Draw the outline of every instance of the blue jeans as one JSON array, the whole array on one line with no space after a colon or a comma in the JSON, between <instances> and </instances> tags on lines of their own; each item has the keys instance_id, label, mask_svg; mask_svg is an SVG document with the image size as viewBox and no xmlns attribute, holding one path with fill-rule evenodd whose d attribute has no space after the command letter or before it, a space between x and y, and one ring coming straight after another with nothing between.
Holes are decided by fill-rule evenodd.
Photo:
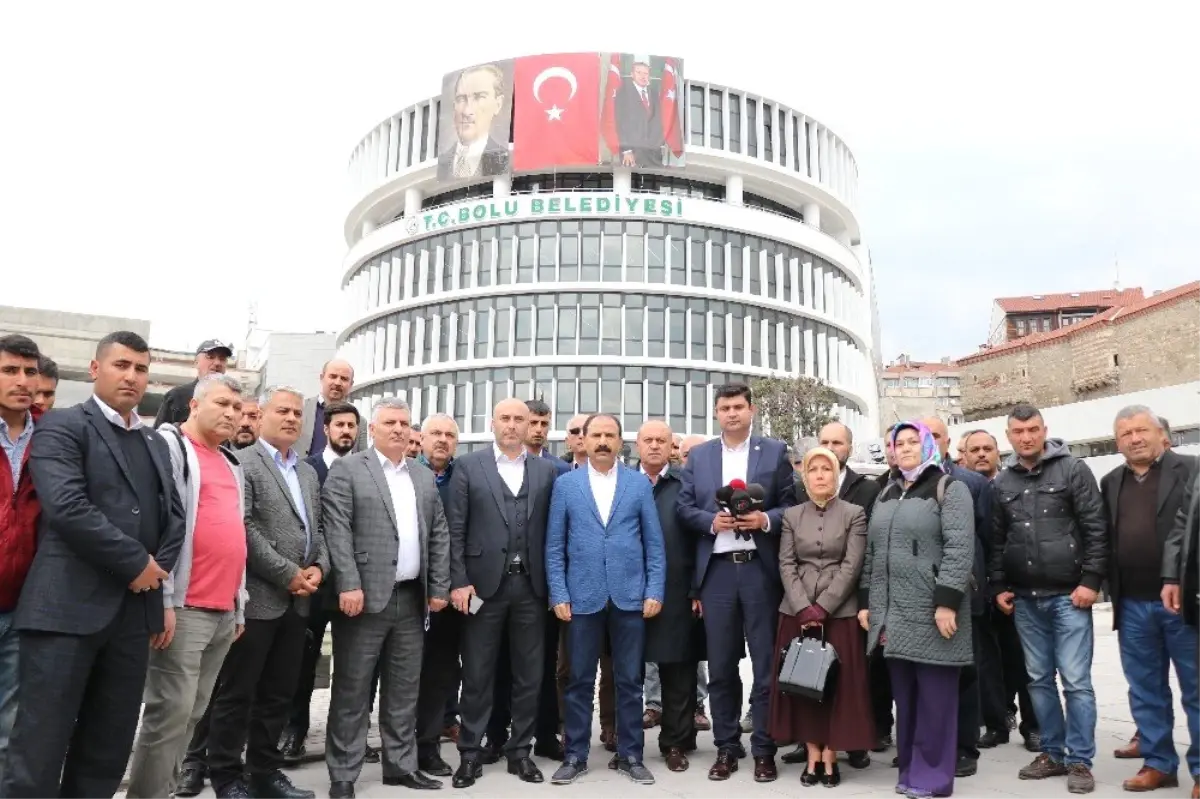
<instances>
[{"instance_id":1,"label":"blue jeans","mask_svg":"<svg viewBox=\"0 0 1200 799\"><path fill-rule=\"evenodd\" d=\"M3 784L4 767L10 736L15 719L17 707L18 671L18 633L13 627L14 613L0 613L0 784Z\"/></svg>"},{"instance_id":2,"label":"blue jeans","mask_svg":"<svg viewBox=\"0 0 1200 799\"><path fill-rule=\"evenodd\" d=\"M1039 723L1043 752L1059 763L1082 764L1091 768L1095 752L1096 702L1091 678L1094 644L1092 610L1075 608L1068 595L1043 598L1018 597L1015 604L1015 621L1024 650L1026 666L1030 678L1029 693ZM1056 683L1056 673L1061 680L1066 700L1066 716L1064 724L1063 709Z\"/></svg>"},{"instance_id":3,"label":"blue jeans","mask_svg":"<svg viewBox=\"0 0 1200 799\"><path fill-rule=\"evenodd\" d=\"M1179 757L1173 741L1174 713L1169 677L1170 666L1174 663L1190 738L1187 760L1190 775L1200 775L1200 680L1198 676L1197 651L1200 646L1196 629L1186 624L1180 615L1168 612L1160 600L1120 600L1119 613L1119 646L1123 670L1128 681L1130 709L1141 736L1141 751L1146 766L1168 774L1175 774L1179 766Z\"/></svg>"},{"instance_id":4,"label":"blue jeans","mask_svg":"<svg viewBox=\"0 0 1200 799\"><path fill-rule=\"evenodd\" d=\"M564 731L566 756L586 765L590 749L597 669L604 645L604 630L608 631L611 642L616 702L616 728L619 756L642 763L644 746L643 713L644 623L642 611L623 611L611 606L595 614L574 614L566 627L570 666L570 678L565 693Z\"/></svg>"}]
</instances>

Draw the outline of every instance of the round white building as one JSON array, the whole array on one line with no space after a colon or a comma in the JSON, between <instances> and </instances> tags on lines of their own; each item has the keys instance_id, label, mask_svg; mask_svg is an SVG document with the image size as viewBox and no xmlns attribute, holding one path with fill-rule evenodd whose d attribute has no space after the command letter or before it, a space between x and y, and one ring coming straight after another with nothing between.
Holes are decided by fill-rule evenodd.
<instances>
[{"instance_id":1,"label":"round white building","mask_svg":"<svg viewBox=\"0 0 1200 799\"><path fill-rule=\"evenodd\" d=\"M864 439L877 435L878 393L875 371L876 327L869 258L857 215L857 166L849 149L830 129L804 113L743 89L690 80L685 81L686 166L636 170L603 166L446 182L437 181L440 96L404 108L369 131L351 155L349 167L355 199L343 226L348 248L341 277L348 319L338 338L340 354L355 366L354 402L365 412L381 397L398 396L412 405L414 421L442 411L458 420L462 452L491 441L490 408L504 397L541 398L554 410L552 446L559 449L570 416L599 410L619 415L629 442L645 418L665 418L676 433L716 435L712 390L723 383L776 375L805 375L822 379L837 393L836 415Z\"/></svg>"}]
</instances>

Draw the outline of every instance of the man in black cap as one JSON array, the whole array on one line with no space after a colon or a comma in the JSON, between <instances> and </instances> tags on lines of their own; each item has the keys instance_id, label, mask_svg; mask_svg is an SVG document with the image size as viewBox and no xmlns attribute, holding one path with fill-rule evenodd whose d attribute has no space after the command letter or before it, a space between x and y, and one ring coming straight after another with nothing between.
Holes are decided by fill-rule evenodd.
<instances>
[{"instance_id":1,"label":"man in black cap","mask_svg":"<svg viewBox=\"0 0 1200 799\"><path fill-rule=\"evenodd\" d=\"M234 355L232 347L217 339L209 339L202 342L196 351L196 362L197 378L188 383L169 390L166 394L155 418L154 427L157 428L166 422L177 426L187 421L190 413L190 403L199 379L213 373L226 373L228 360Z\"/></svg>"}]
</instances>

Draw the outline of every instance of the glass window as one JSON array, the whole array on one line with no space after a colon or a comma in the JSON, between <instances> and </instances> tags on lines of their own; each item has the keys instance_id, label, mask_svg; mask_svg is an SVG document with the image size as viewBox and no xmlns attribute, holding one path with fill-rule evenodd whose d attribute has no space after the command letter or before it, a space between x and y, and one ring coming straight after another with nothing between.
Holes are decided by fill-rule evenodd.
<instances>
[{"instance_id":1,"label":"glass window","mask_svg":"<svg viewBox=\"0 0 1200 799\"><path fill-rule=\"evenodd\" d=\"M605 295L603 305L601 336L602 337L601 352L606 355L621 355L622 330L623 331L620 295Z\"/></svg>"},{"instance_id":2,"label":"glass window","mask_svg":"<svg viewBox=\"0 0 1200 799\"><path fill-rule=\"evenodd\" d=\"M584 414L592 414L599 412L599 381L594 379L579 379L579 413Z\"/></svg>"},{"instance_id":3,"label":"glass window","mask_svg":"<svg viewBox=\"0 0 1200 799\"><path fill-rule=\"evenodd\" d=\"M480 308L478 302L476 306L474 340L474 358L479 359L486 359L488 355L488 342L491 337L491 316L489 310Z\"/></svg>"},{"instance_id":4,"label":"glass window","mask_svg":"<svg viewBox=\"0 0 1200 799\"><path fill-rule=\"evenodd\" d=\"M665 357L666 327L665 311L660 309L651 308L648 312L648 326L646 339L648 347L647 354L651 357Z\"/></svg>"},{"instance_id":5,"label":"glass window","mask_svg":"<svg viewBox=\"0 0 1200 799\"><path fill-rule=\"evenodd\" d=\"M647 386L646 397L646 414L647 418L665 419L666 415L666 404L665 383L661 378L657 381L652 378Z\"/></svg>"},{"instance_id":6,"label":"glass window","mask_svg":"<svg viewBox=\"0 0 1200 799\"><path fill-rule=\"evenodd\" d=\"M749 326L750 336L750 344L751 366L761 366L764 364L763 339L763 333L766 329L766 321L760 319L758 309L750 309L750 316Z\"/></svg>"},{"instance_id":7,"label":"glass window","mask_svg":"<svg viewBox=\"0 0 1200 799\"><path fill-rule=\"evenodd\" d=\"M635 431L643 422L643 383L639 380L631 380L627 373L624 385L624 414L623 425L626 431Z\"/></svg>"},{"instance_id":8,"label":"glass window","mask_svg":"<svg viewBox=\"0 0 1200 799\"><path fill-rule=\"evenodd\" d=\"M572 282L579 280L579 262L580 248L578 234L573 231L569 233L564 231L559 240L560 275L559 280L565 282Z\"/></svg>"},{"instance_id":9,"label":"glass window","mask_svg":"<svg viewBox=\"0 0 1200 799\"><path fill-rule=\"evenodd\" d=\"M707 386L703 377L703 373L694 373L690 393L691 409L690 407L691 421L690 434L706 434L708 413ZM696 375L701 376L698 380Z\"/></svg>"},{"instance_id":10,"label":"glass window","mask_svg":"<svg viewBox=\"0 0 1200 799\"><path fill-rule=\"evenodd\" d=\"M479 261L477 286L484 287L491 285L495 246L493 235L491 231L484 231L478 243L478 255Z\"/></svg>"},{"instance_id":11,"label":"glass window","mask_svg":"<svg viewBox=\"0 0 1200 799\"><path fill-rule=\"evenodd\" d=\"M747 155L754 157L758 157L758 113L757 100L746 98L747 122Z\"/></svg>"},{"instance_id":12,"label":"glass window","mask_svg":"<svg viewBox=\"0 0 1200 799\"><path fill-rule=\"evenodd\" d=\"M777 299L777 280L776 259L774 251L768 251L765 268L767 283L767 297L771 299Z\"/></svg>"},{"instance_id":13,"label":"glass window","mask_svg":"<svg viewBox=\"0 0 1200 799\"><path fill-rule=\"evenodd\" d=\"M497 285L509 285L513 282L514 270L514 240L512 236L512 226L503 226L497 244L499 254L497 270Z\"/></svg>"},{"instance_id":14,"label":"glass window","mask_svg":"<svg viewBox=\"0 0 1200 799\"><path fill-rule=\"evenodd\" d=\"M627 233L625 239L625 253L627 281L634 283L644 283L645 245L644 235Z\"/></svg>"},{"instance_id":15,"label":"glass window","mask_svg":"<svg viewBox=\"0 0 1200 799\"><path fill-rule=\"evenodd\" d=\"M786 372L791 374L794 370L793 355L792 326L789 320L784 318L781 324L783 332L784 352L783 350L784 360L780 367Z\"/></svg>"},{"instance_id":16,"label":"glass window","mask_svg":"<svg viewBox=\"0 0 1200 799\"><path fill-rule=\"evenodd\" d=\"M687 417L686 398L686 385L672 382L668 387L668 408L669 412L668 423L673 431L684 431Z\"/></svg>"},{"instance_id":17,"label":"glass window","mask_svg":"<svg viewBox=\"0 0 1200 799\"><path fill-rule=\"evenodd\" d=\"M682 307L684 301L672 297L669 321L670 357L674 359L683 359L687 357L686 346L686 321L684 311Z\"/></svg>"},{"instance_id":18,"label":"glass window","mask_svg":"<svg viewBox=\"0 0 1200 799\"><path fill-rule=\"evenodd\" d=\"M691 144L700 146L704 146L704 88L700 86L690 86L689 119L691 138Z\"/></svg>"},{"instance_id":19,"label":"glass window","mask_svg":"<svg viewBox=\"0 0 1200 799\"><path fill-rule=\"evenodd\" d=\"M723 307L718 311L717 306L724 306L720 303L713 303L712 326L712 360L723 363L726 358L726 320Z\"/></svg>"},{"instance_id":20,"label":"glass window","mask_svg":"<svg viewBox=\"0 0 1200 799\"><path fill-rule=\"evenodd\" d=\"M747 240L748 247L746 268L749 276L749 283L747 291L753 296L761 296L761 269L760 255L762 242L755 238L751 238Z\"/></svg>"},{"instance_id":21,"label":"glass window","mask_svg":"<svg viewBox=\"0 0 1200 799\"><path fill-rule=\"evenodd\" d=\"M534 231L536 226L532 223L519 225L519 236L517 240L517 283L530 283L534 281L535 266Z\"/></svg>"},{"instance_id":22,"label":"glass window","mask_svg":"<svg viewBox=\"0 0 1200 799\"><path fill-rule=\"evenodd\" d=\"M666 283L666 265L665 240L662 235L652 235L647 238L647 273L646 282L656 284ZM662 226L656 226L661 230Z\"/></svg>"},{"instance_id":23,"label":"glass window","mask_svg":"<svg viewBox=\"0 0 1200 799\"><path fill-rule=\"evenodd\" d=\"M556 235L557 225L553 222L543 222L538 224L538 282L551 282L555 281L556 254L558 249Z\"/></svg>"},{"instance_id":24,"label":"glass window","mask_svg":"<svg viewBox=\"0 0 1200 799\"><path fill-rule=\"evenodd\" d=\"M424 105L421 109L420 146L420 161L423 162L427 159L428 138L427 133L429 127L430 105Z\"/></svg>"},{"instance_id":25,"label":"glass window","mask_svg":"<svg viewBox=\"0 0 1200 799\"><path fill-rule=\"evenodd\" d=\"M730 273L731 283L730 290L735 293L744 293L744 252L741 236L733 236L729 239L731 243L730 256Z\"/></svg>"},{"instance_id":26,"label":"glass window","mask_svg":"<svg viewBox=\"0 0 1200 799\"><path fill-rule=\"evenodd\" d=\"M707 287L705 257L706 243L703 229L692 228L689 232L691 236L690 241L690 284L694 287Z\"/></svg>"},{"instance_id":27,"label":"glass window","mask_svg":"<svg viewBox=\"0 0 1200 799\"><path fill-rule=\"evenodd\" d=\"M615 233L606 231L603 237L603 247L602 251L603 263L603 280L613 282L620 282L622 278L622 237L620 229L621 222L611 222L606 225L615 225L617 229Z\"/></svg>"},{"instance_id":28,"label":"glass window","mask_svg":"<svg viewBox=\"0 0 1200 799\"><path fill-rule=\"evenodd\" d=\"M707 360L707 324L706 313L701 310L689 310L691 333L691 356L693 360Z\"/></svg>"},{"instance_id":29,"label":"glass window","mask_svg":"<svg viewBox=\"0 0 1200 799\"><path fill-rule=\"evenodd\" d=\"M793 301L792 295L793 277L793 272L794 266L791 260L790 251L785 251L783 254L782 264L783 280L783 301L790 303Z\"/></svg>"},{"instance_id":30,"label":"glass window","mask_svg":"<svg viewBox=\"0 0 1200 799\"><path fill-rule=\"evenodd\" d=\"M560 302L558 313L558 355L573 355L576 351L576 339L578 316L578 312L573 295L564 295L564 297L571 296L571 303L565 306Z\"/></svg>"},{"instance_id":31,"label":"glass window","mask_svg":"<svg viewBox=\"0 0 1200 799\"><path fill-rule=\"evenodd\" d=\"M802 124L800 117L794 117L792 129L792 150L794 154L794 162L793 167L794 171L799 172L803 171L807 167L802 164L803 158L801 153L799 144L800 138L799 130Z\"/></svg>"},{"instance_id":32,"label":"glass window","mask_svg":"<svg viewBox=\"0 0 1200 799\"><path fill-rule=\"evenodd\" d=\"M584 232L582 240L581 281L601 281L601 245L600 226L599 222L590 221L583 223Z\"/></svg>"},{"instance_id":33,"label":"glass window","mask_svg":"<svg viewBox=\"0 0 1200 799\"><path fill-rule=\"evenodd\" d=\"M733 303L730 307L730 327L732 354L731 363L737 366L745 365L744 352L745 337L744 332L744 321L746 313L745 306Z\"/></svg>"},{"instance_id":34,"label":"glass window","mask_svg":"<svg viewBox=\"0 0 1200 799\"><path fill-rule=\"evenodd\" d=\"M465 428L466 424L466 413L468 394L468 388L465 381L467 372L458 372L454 386L454 406L453 415L457 424L461 430Z\"/></svg>"},{"instance_id":35,"label":"glass window","mask_svg":"<svg viewBox=\"0 0 1200 799\"><path fill-rule=\"evenodd\" d=\"M740 95L733 93L728 94L729 106L729 124L728 129L729 151L736 153L741 153L741 100Z\"/></svg>"},{"instance_id":36,"label":"glass window","mask_svg":"<svg viewBox=\"0 0 1200 799\"><path fill-rule=\"evenodd\" d=\"M723 241L712 240L709 249L709 258L711 262L711 287L719 291L724 291L726 288L725 265L725 247Z\"/></svg>"},{"instance_id":37,"label":"glass window","mask_svg":"<svg viewBox=\"0 0 1200 799\"><path fill-rule=\"evenodd\" d=\"M634 296L627 296L625 311L625 356L641 356L643 352L643 338L644 310L640 307L633 307ZM640 306L640 298L636 299Z\"/></svg>"},{"instance_id":38,"label":"glass window","mask_svg":"<svg viewBox=\"0 0 1200 799\"><path fill-rule=\"evenodd\" d=\"M527 356L532 354L532 348L534 317L534 313L529 296L516 297L517 309L515 315L515 341L514 356Z\"/></svg>"},{"instance_id":39,"label":"glass window","mask_svg":"<svg viewBox=\"0 0 1200 799\"><path fill-rule=\"evenodd\" d=\"M710 146L714 148L723 149L724 145L723 132L724 128L723 121L723 91L716 89L709 89L709 106L710 118L709 122Z\"/></svg>"},{"instance_id":40,"label":"glass window","mask_svg":"<svg viewBox=\"0 0 1200 799\"><path fill-rule=\"evenodd\" d=\"M555 335L554 324L555 310L551 307L539 307L537 310L536 355L554 355L554 339Z\"/></svg>"},{"instance_id":41,"label":"glass window","mask_svg":"<svg viewBox=\"0 0 1200 799\"><path fill-rule=\"evenodd\" d=\"M470 358L471 344L472 339L469 315L470 302L463 302L458 305L458 316L456 328L457 337L456 348L456 359L461 360L466 360Z\"/></svg>"},{"instance_id":42,"label":"glass window","mask_svg":"<svg viewBox=\"0 0 1200 799\"><path fill-rule=\"evenodd\" d=\"M557 388L556 409L557 423L564 426L571 415L575 414L576 382L574 378L565 378L561 376L557 378Z\"/></svg>"},{"instance_id":43,"label":"glass window","mask_svg":"<svg viewBox=\"0 0 1200 799\"><path fill-rule=\"evenodd\" d=\"M487 383L477 377L472 386L472 399L471 424L470 428L471 432L483 432L487 430L487 423L490 416L487 400ZM479 375L481 371L477 371L472 374Z\"/></svg>"},{"instance_id":44,"label":"glass window","mask_svg":"<svg viewBox=\"0 0 1200 799\"><path fill-rule=\"evenodd\" d=\"M600 335L600 299L598 294L585 294L581 296L579 346L579 355L599 355Z\"/></svg>"},{"instance_id":45,"label":"glass window","mask_svg":"<svg viewBox=\"0 0 1200 799\"><path fill-rule=\"evenodd\" d=\"M621 411L622 389L622 383L619 377L617 378L601 380L601 404L600 409L602 412L615 414L619 419Z\"/></svg>"},{"instance_id":46,"label":"glass window","mask_svg":"<svg viewBox=\"0 0 1200 799\"><path fill-rule=\"evenodd\" d=\"M778 109L778 130L780 134L779 143L779 164L787 166L787 149L786 122L787 112L783 109Z\"/></svg>"},{"instance_id":47,"label":"glass window","mask_svg":"<svg viewBox=\"0 0 1200 799\"><path fill-rule=\"evenodd\" d=\"M508 298L497 298L497 307L494 311L495 321L495 340L493 358L504 358L509 356L510 346L510 318L511 310L508 306Z\"/></svg>"},{"instance_id":48,"label":"glass window","mask_svg":"<svg viewBox=\"0 0 1200 799\"><path fill-rule=\"evenodd\" d=\"M771 105L764 102L762 106L763 132L763 156L766 161L774 161L772 134L773 122L773 110Z\"/></svg>"},{"instance_id":49,"label":"glass window","mask_svg":"<svg viewBox=\"0 0 1200 799\"><path fill-rule=\"evenodd\" d=\"M454 326L453 321L447 306L442 306L439 312L439 336L438 359L438 363L444 363L450 360L450 351L451 341L454 340Z\"/></svg>"},{"instance_id":50,"label":"glass window","mask_svg":"<svg viewBox=\"0 0 1200 799\"><path fill-rule=\"evenodd\" d=\"M532 394L532 369L528 367L520 367L513 369L513 389L512 396L519 399L524 400L531 398Z\"/></svg>"},{"instance_id":51,"label":"glass window","mask_svg":"<svg viewBox=\"0 0 1200 799\"><path fill-rule=\"evenodd\" d=\"M669 261L670 281L672 285L687 285L687 271L684 228L680 226L671 226L669 242Z\"/></svg>"}]
</instances>

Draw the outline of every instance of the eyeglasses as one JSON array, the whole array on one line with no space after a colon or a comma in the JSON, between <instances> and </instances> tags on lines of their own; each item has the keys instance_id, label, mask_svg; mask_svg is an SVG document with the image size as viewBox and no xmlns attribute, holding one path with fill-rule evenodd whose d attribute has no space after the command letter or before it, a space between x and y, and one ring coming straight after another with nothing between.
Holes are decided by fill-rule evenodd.
<instances>
[{"instance_id":1,"label":"eyeglasses","mask_svg":"<svg viewBox=\"0 0 1200 799\"><path fill-rule=\"evenodd\" d=\"M571 435L579 435L583 429L580 427L572 427L574 428L569 428L567 432Z\"/></svg>"}]
</instances>

